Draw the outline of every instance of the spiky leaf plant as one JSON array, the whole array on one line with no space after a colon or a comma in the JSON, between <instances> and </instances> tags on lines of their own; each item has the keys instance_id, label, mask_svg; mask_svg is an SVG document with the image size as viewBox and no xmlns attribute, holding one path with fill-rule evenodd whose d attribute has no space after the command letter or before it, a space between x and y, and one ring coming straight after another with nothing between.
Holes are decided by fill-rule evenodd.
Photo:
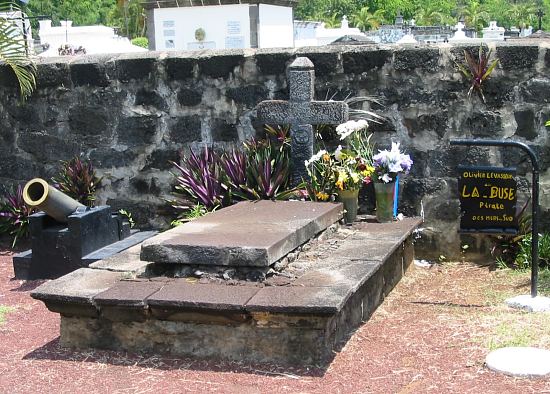
<instances>
[{"instance_id":1,"label":"spiky leaf plant","mask_svg":"<svg viewBox=\"0 0 550 394\"><path fill-rule=\"evenodd\" d=\"M499 62L499 59L495 59L489 64L491 56L491 50L484 51L483 45L480 45L478 53L477 59L468 51L464 49L465 64L456 62L455 63L465 77L470 80L470 87L468 91L468 97L470 97L473 91L477 91L484 103L486 102L482 87L483 82L489 77Z\"/></svg>"},{"instance_id":2,"label":"spiky leaf plant","mask_svg":"<svg viewBox=\"0 0 550 394\"><path fill-rule=\"evenodd\" d=\"M30 96L36 85L35 75L36 71L36 67L27 54L27 50L21 29L15 23L13 19L9 19L4 16L0 16L0 65L9 67L13 72L19 84L21 97L23 100ZM0 3L0 11L8 13L15 16L20 15L20 9L14 2L9 1Z\"/></svg>"},{"instance_id":3,"label":"spiky leaf plant","mask_svg":"<svg viewBox=\"0 0 550 394\"><path fill-rule=\"evenodd\" d=\"M80 157L76 156L67 161L61 161L61 169L58 176L52 178L55 187L69 196L87 206L93 207L96 199L95 195L101 186L101 178L97 177L95 170L90 160L84 162Z\"/></svg>"},{"instance_id":4,"label":"spiky leaf plant","mask_svg":"<svg viewBox=\"0 0 550 394\"><path fill-rule=\"evenodd\" d=\"M198 155L191 151L189 157L184 159L181 165L174 162L170 162L177 168L176 179L176 200L170 202L175 209L184 209L188 208L188 204L182 200L182 196L188 195L193 201L198 202L209 210L211 210L221 205L224 199L224 189L222 186L222 169L219 163L219 157L211 148L207 147Z\"/></svg>"},{"instance_id":5,"label":"spiky leaf plant","mask_svg":"<svg viewBox=\"0 0 550 394\"><path fill-rule=\"evenodd\" d=\"M35 209L27 206L23 199L23 189L20 184L15 191L3 187L0 197L0 234L5 234L13 237L12 247L14 247L19 239L27 237L29 233L29 223L28 216L35 212Z\"/></svg>"}]
</instances>

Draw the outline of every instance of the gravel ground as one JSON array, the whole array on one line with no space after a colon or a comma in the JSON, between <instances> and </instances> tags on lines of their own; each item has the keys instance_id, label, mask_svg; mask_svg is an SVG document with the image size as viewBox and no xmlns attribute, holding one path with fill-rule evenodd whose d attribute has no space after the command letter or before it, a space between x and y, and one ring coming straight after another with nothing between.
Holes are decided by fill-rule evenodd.
<instances>
[{"instance_id":1,"label":"gravel ground","mask_svg":"<svg viewBox=\"0 0 550 394\"><path fill-rule=\"evenodd\" d=\"M428 393L432 392L487 393L509 393L550 392L550 379L527 380L507 377L488 370L483 363L488 350L487 340L501 314L510 312L502 310L500 304L501 292L511 286L493 272L467 264L449 264L428 269L413 267L370 320L356 331L345 347L327 368L309 367L293 368L270 365L250 365L212 360L175 359L169 356L130 354L121 352L65 349L59 346L59 316L48 311L42 303L31 299L29 293L40 281L26 282L14 280L10 251L0 249L0 306L12 308L0 325L0 393L169 393L192 392L255 393ZM528 283L520 281L511 289L519 293L528 293ZM512 319L521 319L524 315L518 312Z\"/></svg>"}]
</instances>

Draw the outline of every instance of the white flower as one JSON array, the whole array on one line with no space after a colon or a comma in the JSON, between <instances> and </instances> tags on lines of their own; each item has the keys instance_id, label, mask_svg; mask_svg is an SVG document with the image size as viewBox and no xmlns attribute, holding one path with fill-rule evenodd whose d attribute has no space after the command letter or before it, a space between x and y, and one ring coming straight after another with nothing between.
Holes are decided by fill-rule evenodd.
<instances>
[{"instance_id":1,"label":"white flower","mask_svg":"<svg viewBox=\"0 0 550 394\"><path fill-rule=\"evenodd\" d=\"M388 166L389 172L395 172L393 173L401 172L402 170L401 163L399 162L393 162Z\"/></svg>"},{"instance_id":2,"label":"white flower","mask_svg":"<svg viewBox=\"0 0 550 394\"><path fill-rule=\"evenodd\" d=\"M392 181L392 178L388 175L390 174L386 173L381 177L380 178L384 183L388 183Z\"/></svg>"},{"instance_id":3,"label":"white flower","mask_svg":"<svg viewBox=\"0 0 550 394\"><path fill-rule=\"evenodd\" d=\"M336 150L335 150L334 154L335 158L337 161L341 161L342 159L342 147L340 144Z\"/></svg>"},{"instance_id":4,"label":"white flower","mask_svg":"<svg viewBox=\"0 0 550 394\"><path fill-rule=\"evenodd\" d=\"M312 163L320 160L323 156L323 155L327 154L327 151L325 150L320 150L320 151L313 155L310 159L305 161L305 163L306 167L310 165Z\"/></svg>"},{"instance_id":5,"label":"white flower","mask_svg":"<svg viewBox=\"0 0 550 394\"><path fill-rule=\"evenodd\" d=\"M339 125L336 129L337 133L340 137L340 140L343 140L355 132L359 131L367 127L368 125L367 121L363 119L357 121L351 120Z\"/></svg>"}]
</instances>

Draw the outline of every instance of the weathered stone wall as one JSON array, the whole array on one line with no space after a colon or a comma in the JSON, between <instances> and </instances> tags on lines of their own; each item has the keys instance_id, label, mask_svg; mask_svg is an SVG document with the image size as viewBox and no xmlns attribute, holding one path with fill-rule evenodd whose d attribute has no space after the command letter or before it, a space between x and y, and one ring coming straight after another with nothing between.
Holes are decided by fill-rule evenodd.
<instances>
[{"instance_id":1,"label":"weathered stone wall","mask_svg":"<svg viewBox=\"0 0 550 394\"><path fill-rule=\"evenodd\" d=\"M155 53L101 57L60 58L41 61L38 67L38 89L26 104L18 106L15 85L9 72L0 69L0 182L6 184L21 183L35 176L48 178L58 171L59 161L80 153L92 160L104 178L100 201L129 209L141 227L166 225L171 212L164 200L169 196L172 181L169 160L177 160L181 153L205 145L230 146L253 135L262 127L255 119L254 107L259 101L269 98L288 98L285 68L297 55L310 57L316 67L316 97L341 99L349 95L378 95L384 100L384 105L371 108L388 118L386 123L370 127L380 148L388 146L391 140L400 141L415 162L412 173L403 179L401 210L406 214L424 214L426 220L422 245L427 249L449 256L461 253L457 233L459 209L456 188L456 166L461 163L517 165L522 176L530 170L524 155L514 150L449 148L448 139L458 137L511 138L526 142L537 150L542 164L541 203L547 230L550 213L550 155L548 129L543 125L550 116L550 44L533 41L528 44L500 44L494 49L501 63L485 85L486 105L477 96L467 99L468 85L454 64L454 60L463 60L462 47L346 47L291 50L256 50L189 53ZM529 177L522 179L522 188L528 190ZM476 239L462 238L473 247Z\"/></svg>"}]
</instances>

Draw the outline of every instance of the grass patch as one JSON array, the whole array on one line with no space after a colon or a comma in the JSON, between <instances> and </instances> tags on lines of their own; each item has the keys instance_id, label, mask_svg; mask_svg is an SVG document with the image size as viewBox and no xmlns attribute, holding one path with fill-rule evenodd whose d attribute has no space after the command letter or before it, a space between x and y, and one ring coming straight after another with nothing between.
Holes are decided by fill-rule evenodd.
<instances>
[{"instance_id":1,"label":"grass patch","mask_svg":"<svg viewBox=\"0 0 550 394\"><path fill-rule=\"evenodd\" d=\"M15 309L12 307L0 305L0 324L2 324L5 322L5 318L6 314L13 311Z\"/></svg>"},{"instance_id":2,"label":"grass patch","mask_svg":"<svg viewBox=\"0 0 550 394\"><path fill-rule=\"evenodd\" d=\"M546 313L535 313L513 312L513 311L495 315L489 314L480 319L487 332L484 336L484 343L489 350L493 350L504 347L531 346L543 348L550 348L550 314Z\"/></svg>"}]
</instances>

